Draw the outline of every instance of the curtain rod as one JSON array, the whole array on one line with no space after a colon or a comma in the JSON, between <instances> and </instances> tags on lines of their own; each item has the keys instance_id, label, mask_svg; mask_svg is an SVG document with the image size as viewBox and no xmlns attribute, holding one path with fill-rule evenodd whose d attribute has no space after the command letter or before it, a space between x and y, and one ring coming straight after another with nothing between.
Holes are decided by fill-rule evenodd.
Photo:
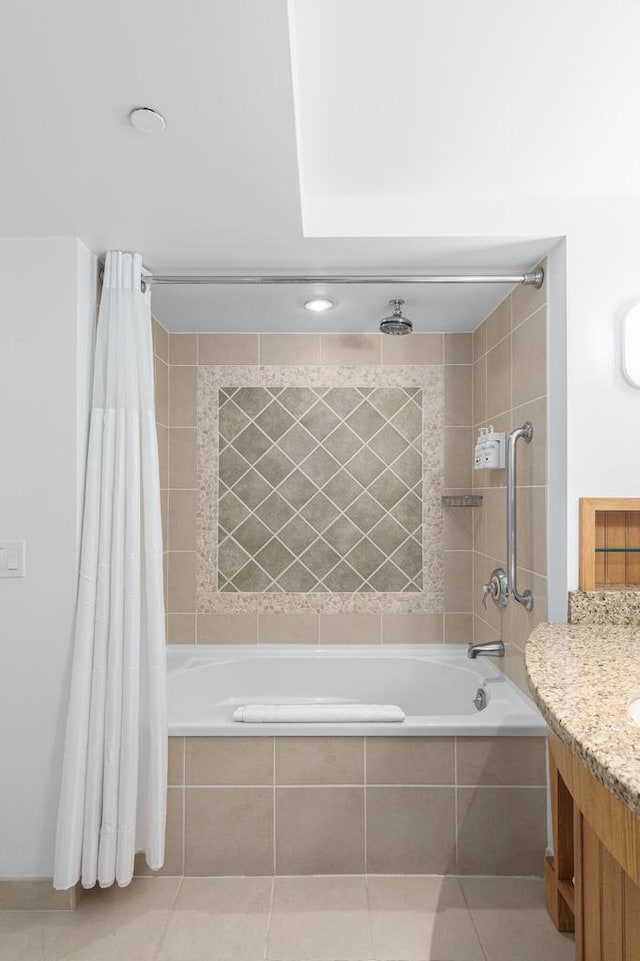
<instances>
[{"instance_id":1,"label":"curtain rod","mask_svg":"<svg viewBox=\"0 0 640 961\"><path fill-rule=\"evenodd\" d=\"M153 285L276 285L280 284L299 285L319 284L324 285L347 284L493 284L518 284L540 288L544 281L544 271L540 266L531 271L516 274L480 275L450 274L395 275L330 275L326 276L290 275L153 275L143 278L143 287L149 282Z\"/></svg>"}]
</instances>

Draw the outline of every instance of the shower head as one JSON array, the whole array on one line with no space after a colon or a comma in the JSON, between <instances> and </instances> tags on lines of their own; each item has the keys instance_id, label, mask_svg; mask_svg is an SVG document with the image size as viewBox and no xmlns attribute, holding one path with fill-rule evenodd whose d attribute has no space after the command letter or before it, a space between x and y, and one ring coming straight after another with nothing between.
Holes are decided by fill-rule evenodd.
<instances>
[{"instance_id":1,"label":"shower head","mask_svg":"<svg viewBox=\"0 0 640 961\"><path fill-rule=\"evenodd\" d=\"M393 314L382 319L380 326L380 332L385 334L394 335L401 335L410 334L413 329L413 325L410 319L403 316L402 309L405 302L399 298L390 300L389 303L393 308Z\"/></svg>"}]
</instances>

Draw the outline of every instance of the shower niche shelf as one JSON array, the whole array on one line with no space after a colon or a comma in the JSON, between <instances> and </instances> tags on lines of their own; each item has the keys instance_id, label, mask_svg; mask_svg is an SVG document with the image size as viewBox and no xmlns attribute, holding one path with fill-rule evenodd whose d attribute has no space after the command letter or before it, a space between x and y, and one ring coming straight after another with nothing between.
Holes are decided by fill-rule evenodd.
<instances>
[{"instance_id":1,"label":"shower niche shelf","mask_svg":"<svg viewBox=\"0 0 640 961\"><path fill-rule=\"evenodd\" d=\"M640 590L640 498L580 498L580 562L579 585L582 591L604 590L609 591Z\"/></svg>"},{"instance_id":2,"label":"shower niche shelf","mask_svg":"<svg viewBox=\"0 0 640 961\"><path fill-rule=\"evenodd\" d=\"M442 495L442 505L448 507L475 507L482 506L482 495Z\"/></svg>"}]
</instances>

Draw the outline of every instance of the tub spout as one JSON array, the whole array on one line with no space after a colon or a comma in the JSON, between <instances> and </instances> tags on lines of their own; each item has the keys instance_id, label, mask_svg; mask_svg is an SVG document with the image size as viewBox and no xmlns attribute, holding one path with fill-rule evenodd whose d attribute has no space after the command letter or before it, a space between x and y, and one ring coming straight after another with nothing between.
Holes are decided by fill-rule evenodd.
<instances>
[{"instance_id":1,"label":"tub spout","mask_svg":"<svg viewBox=\"0 0 640 961\"><path fill-rule=\"evenodd\" d=\"M480 656L484 656L505 657L505 649L503 641L498 641L480 644L469 644L467 650L467 658L474 659Z\"/></svg>"}]
</instances>

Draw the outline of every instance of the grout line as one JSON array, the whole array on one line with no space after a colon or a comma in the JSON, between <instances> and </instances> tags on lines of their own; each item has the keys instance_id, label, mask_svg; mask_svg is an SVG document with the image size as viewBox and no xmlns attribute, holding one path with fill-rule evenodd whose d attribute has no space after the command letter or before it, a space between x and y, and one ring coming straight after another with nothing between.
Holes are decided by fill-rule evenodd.
<instances>
[{"instance_id":1,"label":"grout line","mask_svg":"<svg viewBox=\"0 0 640 961\"><path fill-rule=\"evenodd\" d=\"M363 736L363 793L364 815L363 820L364 842L364 862L365 874L368 870L368 849L367 816L368 787L367 770L367 737Z\"/></svg>"},{"instance_id":2,"label":"grout line","mask_svg":"<svg viewBox=\"0 0 640 961\"><path fill-rule=\"evenodd\" d=\"M167 912L167 916L156 948L153 954L153 961L157 961L161 951L162 945L168 929L176 903L184 881L184 876L178 878L178 883L176 887L176 891L171 906Z\"/></svg>"},{"instance_id":3,"label":"grout line","mask_svg":"<svg viewBox=\"0 0 640 961\"><path fill-rule=\"evenodd\" d=\"M271 885L269 906L264 944L263 958L266 959L268 956L270 941L271 930L275 892L275 885L276 877L274 868L274 874L271 879Z\"/></svg>"},{"instance_id":4,"label":"grout line","mask_svg":"<svg viewBox=\"0 0 640 961\"><path fill-rule=\"evenodd\" d=\"M277 846L276 823L277 798L276 793L276 738L274 735L273 740L272 762L273 766L272 775L273 789L272 808L273 806L272 819L272 833L273 855L273 875L276 876L277 866L276 856Z\"/></svg>"},{"instance_id":5,"label":"grout line","mask_svg":"<svg viewBox=\"0 0 640 961\"><path fill-rule=\"evenodd\" d=\"M485 950L484 944L481 938L479 930L475 920L474 915L469 904L465 890L461 881L470 875L457 875L458 886L460 890L478 942L484 958L484 961L490 961L489 956Z\"/></svg>"},{"instance_id":6,"label":"grout line","mask_svg":"<svg viewBox=\"0 0 640 961\"><path fill-rule=\"evenodd\" d=\"M458 826L459 824L458 815L458 738L457 735L454 739L454 823L455 862L457 871L459 867L459 835Z\"/></svg>"},{"instance_id":7,"label":"grout line","mask_svg":"<svg viewBox=\"0 0 640 961\"><path fill-rule=\"evenodd\" d=\"M191 784L185 785L186 790L264 790L269 788L291 790L312 790L339 789L360 790L364 788L444 788L489 789L494 790L529 789L533 790L543 788L545 784L492 784L464 783L456 784L455 776L453 782L417 782L405 783L368 781L344 783L323 783L311 784L289 783L267 784L230 784L226 785L208 784ZM463 736L474 736L472 735L454 735L454 737ZM287 735L275 735L274 737L282 737ZM407 735L389 735L394 737ZM531 735L537 737L542 735Z\"/></svg>"},{"instance_id":8,"label":"grout line","mask_svg":"<svg viewBox=\"0 0 640 961\"><path fill-rule=\"evenodd\" d=\"M511 328L513 332L519 329L528 321L541 311L546 310L547 306L548 306L546 301L538 307L528 315Z\"/></svg>"},{"instance_id":9,"label":"grout line","mask_svg":"<svg viewBox=\"0 0 640 961\"><path fill-rule=\"evenodd\" d=\"M186 803L187 799L186 792L186 781L187 777L186 764L186 744L187 738L183 736L182 780L182 816L182 863L183 877L186 873Z\"/></svg>"}]
</instances>

